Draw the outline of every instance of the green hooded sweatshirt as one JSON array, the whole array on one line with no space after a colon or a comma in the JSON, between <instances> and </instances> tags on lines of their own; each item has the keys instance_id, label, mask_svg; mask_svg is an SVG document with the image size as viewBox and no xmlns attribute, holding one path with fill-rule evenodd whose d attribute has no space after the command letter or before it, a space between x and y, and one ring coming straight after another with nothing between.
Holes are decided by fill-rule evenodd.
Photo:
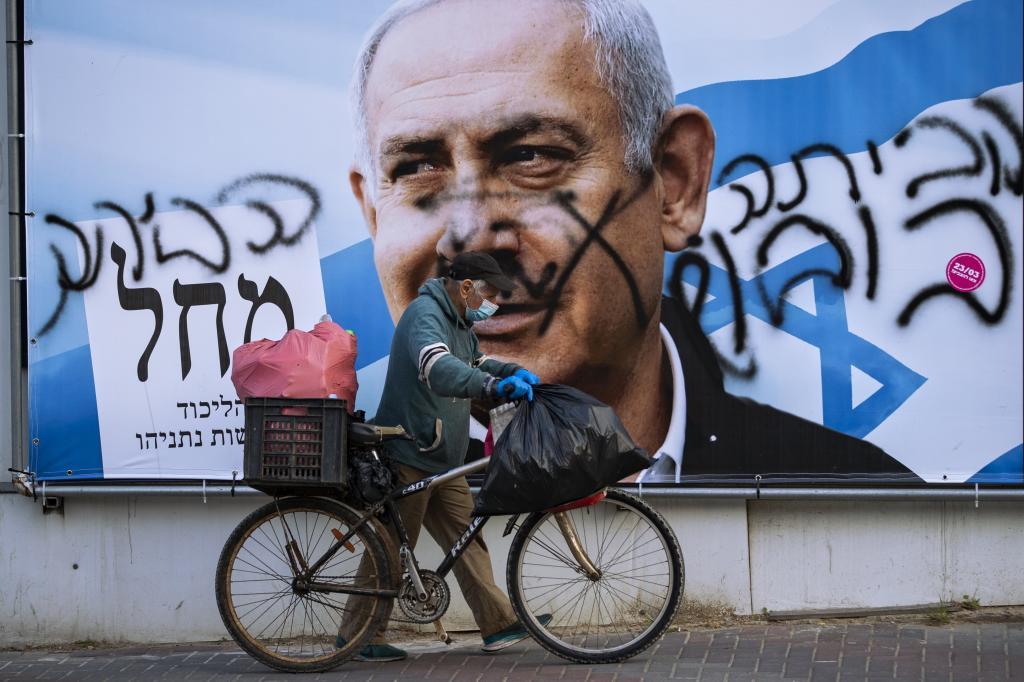
<instances>
[{"instance_id":1,"label":"green hooded sweatshirt","mask_svg":"<svg viewBox=\"0 0 1024 682\"><path fill-rule=\"evenodd\" d=\"M519 365L499 362L482 355L471 323L459 315L445 288L445 279L430 279L420 288L418 297L408 306L395 329L384 390L374 423L385 426L401 425L416 438L416 442L398 440L389 443L389 452L397 461L431 473L441 472L463 464L468 447L471 400L486 397L492 384L520 369Z\"/></svg>"}]
</instances>

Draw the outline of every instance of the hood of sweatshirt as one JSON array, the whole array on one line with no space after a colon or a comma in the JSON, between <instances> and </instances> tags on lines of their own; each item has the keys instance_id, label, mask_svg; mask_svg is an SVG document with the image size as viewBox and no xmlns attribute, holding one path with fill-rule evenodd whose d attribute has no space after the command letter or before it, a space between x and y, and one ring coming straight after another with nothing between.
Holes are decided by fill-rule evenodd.
<instances>
[{"instance_id":1,"label":"hood of sweatshirt","mask_svg":"<svg viewBox=\"0 0 1024 682\"><path fill-rule=\"evenodd\" d=\"M433 298L438 304L447 317L453 322L463 327L470 327L471 323L457 313L455 306L448 293L445 287L446 278L433 278L427 280L417 292L421 295L427 295Z\"/></svg>"}]
</instances>

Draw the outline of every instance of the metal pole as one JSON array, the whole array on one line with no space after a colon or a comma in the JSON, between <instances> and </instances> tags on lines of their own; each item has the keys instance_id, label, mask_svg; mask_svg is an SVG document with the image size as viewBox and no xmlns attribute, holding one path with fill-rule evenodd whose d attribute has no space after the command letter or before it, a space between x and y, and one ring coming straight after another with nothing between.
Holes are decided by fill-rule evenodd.
<instances>
[{"instance_id":1,"label":"metal pole","mask_svg":"<svg viewBox=\"0 0 1024 682\"><path fill-rule=\"evenodd\" d=\"M751 500L922 500L980 499L989 500L1024 500L1024 488L944 488L940 487L904 488L854 488L832 487L803 488L763 487L741 487L727 488L701 487L655 488L644 486L641 493L637 488L623 488L644 498L708 499L719 498L737 498Z\"/></svg>"},{"instance_id":2,"label":"metal pole","mask_svg":"<svg viewBox=\"0 0 1024 682\"><path fill-rule=\"evenodd\" d=\"M27 433L27 355L26 338L27 316L27 287L25 263L26 205L24 186L25 170L24 53L26 42L24 32L24 8L22 0L6 0L7 98L8 129L6 133L8 196L10 311L11 450L13 468L26 470L28 463L26 455Z\"/></svg>"},{"instance_id":3,"label":"metal pole","mask_svg":"<svg viewBox=\"0 0 1024 682\"><path fill-rule=\"evenodd\" d=\"M1024 501L1024 488L937 488L765 488L761 487L760 500L981 500L989 501L1006 500ZM64 484L48 482L45 494L52 497L113 495L118 496L204 496L203 484L151 484L137 485L115 484ZM640 497L647 499L757 499L757 489L752 487L717 488L713 487L674 487L656 488L644 486ZM232 487L230 482L206 483L205 492L207 496L231 495ZM236 485L234 495L263 495L263 493L243 485ZM636 487L622 486L625 491L637 494ZM37 484L36 492L43 492Z\"/></svg>"}]
</instances>

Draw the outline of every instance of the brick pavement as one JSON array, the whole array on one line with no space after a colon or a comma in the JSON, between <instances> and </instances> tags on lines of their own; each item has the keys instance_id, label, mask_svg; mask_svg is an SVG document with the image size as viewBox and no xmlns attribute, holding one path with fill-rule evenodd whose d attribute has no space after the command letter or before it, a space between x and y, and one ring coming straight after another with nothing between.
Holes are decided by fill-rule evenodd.
<instances>
[{"instance_id":1,"label":"brick pavement","mask_svg":"<svg viewBox=\"0 0 1024 682\"><path fill-rule=\"evenodd\" d=\"M193 644L65 651L0 651L0 680L140 680L165 679L262 681L306 679L351 680L588 680L592 682L675 679L714 681L765 680L861 680L888 679L957 681L1024 679L1024 623L992 623L931 626L916 624L768 624L670 633L657 646L624 664L601 666L568 664L529 641L492 656L481 653L475 635L458 635L453 647L421 641L411 643L408 661L377 665L351 662L323 675L285 675L262 666L231 644Z\"/></svg>"}]
</instances>

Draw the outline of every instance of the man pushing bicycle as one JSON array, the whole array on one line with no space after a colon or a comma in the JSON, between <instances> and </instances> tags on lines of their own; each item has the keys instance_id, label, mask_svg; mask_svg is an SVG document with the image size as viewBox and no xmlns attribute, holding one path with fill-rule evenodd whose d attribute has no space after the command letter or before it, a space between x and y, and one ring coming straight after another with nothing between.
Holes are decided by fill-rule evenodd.
<instances>
[{"instance_id":1,"label":"man pushing bicycle","mask_svg":"<svg viewBox=\"0 0 1024 682\"><path fill-rule=\"evenodd\" d=\"M403 314L395 330L384 391L374 422L382 424L402 424L415 440L396 440L389 443L389 454L398 466L398 485L405 485L464 464L469 438L470 402L475 399L533 399L532 386L540 382L535 374L513 363L505 363L482 355L472 326L489 318L498 308L494 301L500 291L512 291L517 285L505 275L494 258L483 252L464 252L454 257L448 277L427 280ZM454 567L455 576L482 635L484 651L495 652L525 639L529 634L515 617L507 596L495 585L489 553L481 536L477 534ZM441 547L453 547L469 524L474 503L464 476L398 501L397 505L411 545L415 547L422 524ZM386 619L374 639L357 653L356 660L379 662L403 660L407 652L384 642ZM393 521L386 527L392 540L391 559L395 566L400 559L393 550L400 545ZM345 643L339 634L339 646Z\"/></svg>"}]
</instances>

